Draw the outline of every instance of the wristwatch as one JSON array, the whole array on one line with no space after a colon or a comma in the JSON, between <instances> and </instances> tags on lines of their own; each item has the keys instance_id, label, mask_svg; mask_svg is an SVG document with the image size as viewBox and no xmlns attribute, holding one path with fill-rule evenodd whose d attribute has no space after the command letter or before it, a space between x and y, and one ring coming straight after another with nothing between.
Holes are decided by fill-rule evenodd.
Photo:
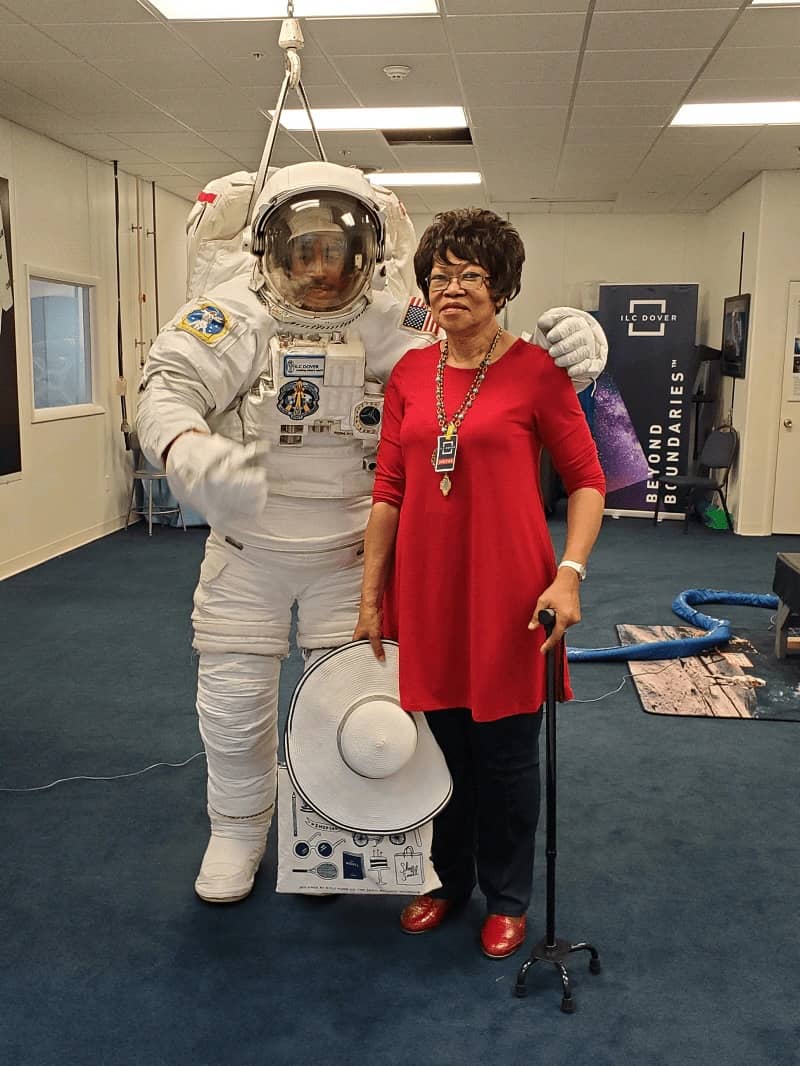
<instances>
[{"instance_id":1,"label":"wristwatch","mask_svg":"<svg viewBox=\"0 0 800 1066\"><path fill-rule=\"evenodd\" d=\"M572 560L564 559L559 563L559 568L566 567L573 569L578 575L579 579L581 582L585 580L587 573L586 566L583 564Z\"/></svg>"}]
</instances>

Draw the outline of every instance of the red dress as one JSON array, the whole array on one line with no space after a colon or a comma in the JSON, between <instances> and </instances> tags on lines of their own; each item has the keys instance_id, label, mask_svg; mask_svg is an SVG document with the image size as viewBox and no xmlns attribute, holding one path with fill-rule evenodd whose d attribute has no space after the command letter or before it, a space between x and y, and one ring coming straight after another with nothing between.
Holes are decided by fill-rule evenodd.
<instances>
[{"instance_id":1,"label":"red dress","mask_svg":"<svg viewBox=\"0 0 800 1066\"><path fill-rule=\"evenodd\" d=\"M399 641L400 702L408 712L467 706L475 721L491 721L513 714L537 712L545 698L544 657L539 654L544 632L527 628L538 597L556 575L556 562L544 515L539 476L540 450L546 446L568 492L587 486L604 492L604 479L593 440L570 379L542 349L519 340L495 363L490 365L482 385L459 430L456 462L449 497L443 497L431 459L440 430L436 419L435 382L439 345L409 351L397 364L387 385L373 500L400 506L394 570L384 602L384 634ZM474 379L476 370L445 367L444 404L448 418L455 413ZM572 697L565 672L566 699Z\"/></svg>"}]
</instances>

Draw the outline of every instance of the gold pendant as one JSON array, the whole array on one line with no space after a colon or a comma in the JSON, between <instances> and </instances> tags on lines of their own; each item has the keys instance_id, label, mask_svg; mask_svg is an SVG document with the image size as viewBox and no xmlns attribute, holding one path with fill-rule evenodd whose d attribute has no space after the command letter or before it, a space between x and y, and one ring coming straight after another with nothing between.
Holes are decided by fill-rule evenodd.
<instances>
[{"instance_id":1,"label":"gold pendant","mask_svg":"<svg viewBox=\"0 0 800 1066\"><path fill-rule=\"evenodd\" d=\"M446 474L440 479L440 490L443 496L447 497L452 487L452 483L450 477Z\"/></svg>"}]
</instances>

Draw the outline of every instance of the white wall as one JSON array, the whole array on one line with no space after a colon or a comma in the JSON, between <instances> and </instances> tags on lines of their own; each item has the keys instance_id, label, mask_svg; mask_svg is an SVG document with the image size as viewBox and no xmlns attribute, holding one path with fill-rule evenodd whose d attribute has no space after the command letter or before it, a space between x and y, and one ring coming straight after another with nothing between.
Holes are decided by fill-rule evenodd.
<instances>
[{"instance_id":1,"label":"white wall","mask_svg":"<svg viewBox=\"0 0 800 1066\"><path fill-rule=\"evenodd\" d=\"M130 460L120 428L120 399L117 393L117 306L115 257L114 184L112 167L88 157L0 118L0 175L9 179L22 460L21 478L0 483L0 578L119 528L124 522L130 488ZM32 420L32 367L25 266L98 277L94 339L95 400L102 413L35 424ZM139 353L139 314L140 304L136 248L136 194L144 201L151 186L120 173L120 237L124 372L127 380L128 418L132 419ZM158 224L166 230L170 244L184 246L183 235L176 237L174 218L187 213L189 205L172 196ZM173 287L186 285L182 261L170 264L170 301L174 301ZM151 331L145 314L145 345Z\"/></svg>"},{"instance_id":2,"label":"white wall","mask_svg":"<svg viewBox=\"0 0 800 1066\"><path fill-rule=\"evenodd\" d=\"M528 214L512 215L510 220L522 237L526 250L521 293L509 306L508 328L514 332L532 329L539 314L551 306L581 306L581 290L584 283L594 281L613 283L700 283L699 263L702 240L703 215ZM419 236L431 219L424 216L414 216L413 220Z\"/></svg>"}]
</instances>

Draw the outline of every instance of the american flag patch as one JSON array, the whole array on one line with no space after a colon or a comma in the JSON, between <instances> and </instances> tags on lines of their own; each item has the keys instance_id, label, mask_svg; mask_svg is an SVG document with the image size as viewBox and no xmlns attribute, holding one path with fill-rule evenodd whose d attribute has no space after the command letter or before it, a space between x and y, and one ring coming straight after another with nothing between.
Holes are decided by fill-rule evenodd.
<instances>
[{"instance_id":1,"label":"american flag patch","mask_svg":"<svg viewBox=\"0 0 800 1066\"><path fill-rule=\"evenodd\" d=\"M420 332L435 334L438 332L438 326L431 313L430 309L423 299L415 296L410 298L400 326L404 328Z\"/></svg>"}]
</instances>

